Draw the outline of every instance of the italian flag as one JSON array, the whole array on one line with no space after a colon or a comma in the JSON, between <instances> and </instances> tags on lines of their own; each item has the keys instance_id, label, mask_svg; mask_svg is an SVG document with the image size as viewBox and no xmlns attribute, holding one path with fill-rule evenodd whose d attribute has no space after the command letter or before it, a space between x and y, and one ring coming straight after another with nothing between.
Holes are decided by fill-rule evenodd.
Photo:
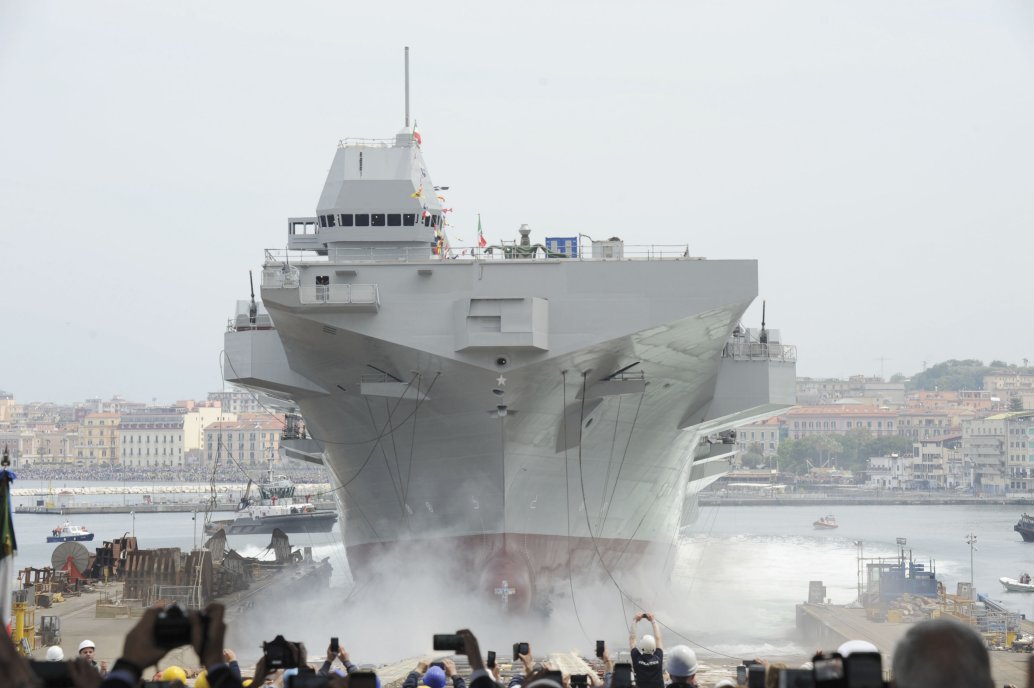
<instances>
[{"instance_id":1,"label":"italian flag","mask_svg":"<svg viewBox=\"0 0 1034 688\"><path fill-rule=\"evenodd\" d=\"M10 486L16 476L9 470L9 452L5 446L0 464L0 616L9 635L11 633L12 595L16 573L14 559L17 548L12 519L10 497Z\"/></svg>"},{"instance_id":2,"label":"italian flag","mask_svg":"<svg viewBox=\"0 0 1034 688\"><path fill-rule=\"evenodd\" d=\"M478 224L477 228L478 242L478 246L481 248L486 248L487 242L482 231L482 225L481 221L480 214L478 214Z\"/></svg>"}]
</instances>

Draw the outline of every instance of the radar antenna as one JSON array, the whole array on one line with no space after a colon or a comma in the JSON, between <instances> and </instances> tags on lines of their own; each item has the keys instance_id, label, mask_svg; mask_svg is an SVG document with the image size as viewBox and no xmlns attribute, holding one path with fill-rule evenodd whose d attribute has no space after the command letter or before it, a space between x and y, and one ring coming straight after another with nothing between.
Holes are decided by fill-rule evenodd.
<instances>
[{"instance_id":1,"label":"radar antenna","mask_svg":"<svg viewBox=\"0 0 1034 688\"><path fill-rule=\"evenodd\" d=\"M404 52L405 74L405 128L409 129L410 115L409 83L409 48L407 45Z\"/></svg>"},{"instance_id":2,"label":"radar antenna","mask_svg":"<svg viewBox=\"0 0 1034 688\"><path fill-rule=\"evenodd\" d=\"M249 308L249 321L253 326L256 322L257 312L257 305L255 299L252 270L249 270L249 279L251 290L251 300Z\"/></svg>"},{"instance_id":3,"label":"radar antenna","mask_svg":"<svg viewBox=\"0 0 1034 688\"><path fill-rule=\"evenodd\" d=\"M762 317L761 330L759 336L759 342L762 344L768 344L768 333L766 329L765 321L766 313L766 301L763 300L763 306Z\"/></svg>"}]
</instances>

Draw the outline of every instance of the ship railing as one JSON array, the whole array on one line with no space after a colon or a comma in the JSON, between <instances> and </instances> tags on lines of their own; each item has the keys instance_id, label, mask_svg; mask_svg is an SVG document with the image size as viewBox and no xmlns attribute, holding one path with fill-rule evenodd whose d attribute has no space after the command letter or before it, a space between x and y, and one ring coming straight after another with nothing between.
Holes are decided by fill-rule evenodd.
<instances>
[{"instance_id":1,"label":"ship railing","mask_svg":"<svg viewBox=\"0 0 1034 688\"><path fill-rule=\"evenodd\" d=\"M262 286L288 288L296 287L299 275L296 266L304 265L366 263L438 263L444 260L467 262L510 262L514 263L572 261L659 261L706 260L702 257L690 256L686 245L624 245L619 252L593 255L592 251L565 253L548 250L541 245L525 246L509 245L483 247L475 246L451 246L438 256L431 247L392 246L330 247L322 254L307 250L266 249Z\"/></svg>"},{"instance_id":2,"label":"ship railing","mask_svg":"<svg viewBox=\"0 0 1034 688\"><path fill-rule=\"evenodd\" d=\"M386 147L391 147L395 145L397 139L391 138L371 138L350 137L339 140L338 146L340 148L352 146L375 147L381 148Z\"/></svg>"},{"instance_id":3,"label":"ship railing","mask_svg":"<svg viewBox=\"0 0 1034 688\"><path fill-rule=\"evenodd\" d=\"M378 286L374 284L328 284L324 285L306 285L298 287L299 303L304 304L340 304L379 305L379 293Z\"/></svg>"},{"instance_id":4,"label":"ship railing","mask_svg":"<svg viewBox=\"0 0 1034 688\"><path fill-rule=\"evenodd\" d=\"M726 343L721 357L736 360L762 360L786 362L796 362L796 347L792 345L784 345L776 343L764 343L753 341L734 340Z\"/></svg>"}]
</instances>

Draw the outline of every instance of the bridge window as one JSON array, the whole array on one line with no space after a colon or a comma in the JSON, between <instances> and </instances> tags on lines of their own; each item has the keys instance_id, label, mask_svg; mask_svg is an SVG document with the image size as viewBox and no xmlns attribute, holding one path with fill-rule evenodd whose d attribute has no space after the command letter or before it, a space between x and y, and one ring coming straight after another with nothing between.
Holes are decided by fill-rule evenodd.
<instances>
[{"instance_id":1,"label":"bridge window","mask_svg":"<svg viewBox=\"0 0 1034 688\"><path fill-rule=\"evenodd\" d=\"M407 213L402 216L404 226L414 226L416 222L416 215L413 213Z\"/></svg>"},{"instance_id":2,"label":"bridge window","mask_svg":"<svg viewBox=\"0 0 1034 688\"><path fill-rule=\"evenodd\" d=\"M439 217L438 215L432 215L431 218L431 225L433 226L437 226Z\"/></svg>"},{"instance_id":3,"label":"bridge window","mask_svg":"<svg viewBox=\"0 0 1034 688\"><path fill-rule=\"evenodd\" d=\"M345 227L349 227L353 226L353 214L340 214L340 226Z\"/></svg>"},{"instance_id":4,"label":"bridge window","mask_svg":"<svg viewBox=\"0 0 1034 688\"><path fill-rule=\"evenodd\" d=\"M334 227L336 226L336 222L335 215L332 214L327 216L327 221L328 227Z\"/></svg>"},{"instance_id":5,"label":"bridge window","mask_svg":"<svg viewBox=\"0 0 1034 688\"><path fill-rule=\"evenodd\" d=\"M401 226L402 222L401 218L402 218L401 214L387 214L387 222L388 226Z\"/></svg>"},{"instance_id":6,"label":"bridge window","mask_svg":"<svg viewBox=\"0 0 1034 688\"><path fill-rule=\"evenodd\" d=\"M385 214L381 213L375 213L371 215L371 225L381 227L385 226Z\"/></svg>"},{"instance_id":7,"label":"bridge window","mask_svg":"<svg viewBox=\"0 0 1034 688\"><path fill-rule=\"evenodd\" d=\"M326 216L322 215L319 218L321 227L327 227L327 223Z\"/></svg>"},{"instance_id":8,"label":"bridge window","mask_svg":"<svg viewBox=\"0 0 1034 688\"><path fill-rule=\"evenodd\" d=\"M370 214L355 214L355 225L365 227L370 225Z\"/></svg>"},{"instance_id":9,"label":"bridge window","mask_svg":"<svg viewBox=\"0 0 1034 688\"><path fill-rule=\"evenodd\" d=\"M426 215L428 216L424 216L423 221L425 227L427 227L431 226L431 220L430 215Z\"/></svg>"}]
</instances>

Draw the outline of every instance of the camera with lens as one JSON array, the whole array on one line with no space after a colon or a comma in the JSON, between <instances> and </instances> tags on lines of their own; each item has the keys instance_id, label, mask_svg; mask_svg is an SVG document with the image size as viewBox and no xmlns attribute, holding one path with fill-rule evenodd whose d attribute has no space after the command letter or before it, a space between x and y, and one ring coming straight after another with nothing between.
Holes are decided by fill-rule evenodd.
<instances>
[{"instance_id":1,"label":"camera with lens","mask_svg":"<svg viewBox=\"0 0 1034 688\"><path fill-rule=\"evenodd\" d=\"M174 603L168 606L159 614L154 627L154 640L157 647L168 650L191 644L192 640L191 623L189 615L178 605ZM207 629L208 617L202 613L201 618L206 631Z\"/></svg>"},{"instance_id":2,"label":"camera with lens","mask_svg":"<svg viewBox=\"0 0 1034 688\"><path fill-rule=\"evenodd\" d=\"M271 641L263 642L263 651L265 662L266 670L298 668L298 662L297 655L292 646L294 644L284 639L282 635L278 635Z\"/></svg>"},{"instance_id":3,"label":"camera with lens","mask_svg":"<svg viewBox=\"0 0 1034 688\"><path fill-rule=\"evenodd\" d=\"M433 649L436 651L449 651L459 655L464 655L466 651L466 646L463 637L457 634L435 634L433 637Z\"/></svg>"}]
</instances>

